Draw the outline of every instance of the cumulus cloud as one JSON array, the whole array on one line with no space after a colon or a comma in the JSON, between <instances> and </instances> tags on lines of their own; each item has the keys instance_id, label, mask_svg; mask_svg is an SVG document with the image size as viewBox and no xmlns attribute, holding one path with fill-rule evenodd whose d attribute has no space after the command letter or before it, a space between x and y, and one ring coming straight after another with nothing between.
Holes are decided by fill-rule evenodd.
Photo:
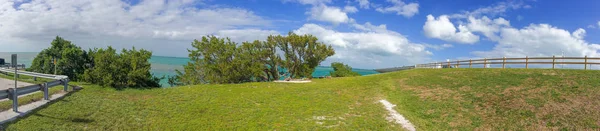
<instances>
[{"instance_id":1,"label":"cumulus cloud","mask_svg":"<svg viewBox=\"0 0 600 131\"><path fill-rule=\"evenodd\" d=\"M473 34L466 26L460 25L458 27L458 33L453 23L451 23L448 17L449 16L444 15L440 16L437 18L431 15L427 15L427 20L423 28L425 35L430 38L437 38L442 40L455 42L468 44L472 44L479 41L479 36Z\"/></svg>"},{"instance_id":2,"label":"cumulus cloud","mask_svg":"<svg viewBox=\"0 0 600 131\"><path fill-rule=\"evenodd\" d=\"M511 28L503 28L501 31L501 37L498 42L498 43L492 50L486 51L476 51L471 53L480 57L500 57L504 56L509 57L540 56L545 56L560 55L564 52L565 56L599 56L600 45L588 43L583 39L585 35L585 30L580 28L570 33L569 31L546 24L532 24L521 29Z\"/></svg>"},{"instance_id":3,"label":"cumulus cloud","mask_svg":"<svg viewBox=\"0 0 600 131\"><path fill-rule=\"evenodd\" d=\"M333 24L345 23L349 21L351 19L346 15L348 14L340 9L341 8L327 6L323 4L319 4L321 5L313 6L311 9L307 14L309 14L311 19L319 21L323 21L332 23Z\"/></svg>"},{"instance_id":4,"label":"cumulus cloud","mask_svg":"<svg viewBox=\"0 0 600 131\"><path fill-rule=\"evenodd\" d=\"M477 17L485 15L489 16L493 16L500 15L510 10L514 10L522 8L530 8L530 6L529 5L525 5L522 1L512 1L508 2L500 2L491 6L483 7L476 9L472 11L462 11L461 13L449 15L452 18L466 18L470 16L474 16Z\"/></svg>"},{"instance_id":5,"label":"cumulus cloud","mask_svg":"<svg viewBox=\"0 0 600 131\"><path fill-rule=\"evenodd\" d=\"M336 55L331 58L333 59L357 60L352 65L360 65L364 67L370 66L373 67L397 66L399 64L414 64L426 60L432 53L426 49L425 45L410 42L406 37L396 32L390 31L385 29L385 25L375 26L368 23L362 26L365 31L355 32L341 32L330 29L314 24L306 24L293 32L300 34L311 34L316 36L321 41L334 47L336 51ZM396 61L383 61L383 60L395 58ZM376 62L380 65L375 65Z\"/></svg>"},{"instance_id":6,"label":"cumulus cloud","mask_svg":"<svg viewBox=\"0 0 600 131\"><path fill-rule=\"evenodd\" d=\"M481 32L484 36L493 41L496 41L499 37L495 34L503 27L510 27L510 22L501 17L496 19L492 20L485 16L484 16L480 18L479 19L472 16L471 15L468 19L469 23L468 22L467 27L470 31L475 32Z\"/></svg>"},{"instance_id":7,"label":"cumulus cloud","mask_svg":"<svg viewBox=\"0 0 600 131\"><path fill-rule=\"evenodd\" d=\"M284 2L297 2L301 4L310 5L317 5L327 3L331 3L331 0L284 0Z\"/></svg>"},{"instance_id":8,"label":"cumulus cloud","mask_svg":"<svg viewBox=\"0 0 600 131\"><path fill-rule=\"evenodd\" d=\"M281 34L277 31L273 30L250 29L233 29L229 30L221 30L216 33L216 36L221 36L230 38L231 40L239 43L248 41L261 40L266 40L268 36L273 35L277 35Z\"/></svg>"},{"instance_id":9,"label":"cumulus cloud","mask_svg":"<svg viewBox=\"0 0 600 131\"><path fill-rule=\"evenodd\" d=\"M423 44L428 48L430 48L436 50L442 50L444 49L453 47L453 45L451 44L433 45L435 44Z\"/></svg>"},{"instance_id":10,"label":"cumulus cloud","mask_svg":"<svg viewBox=\"0 0 600 131\"><path fill-rule=\"evenodd\" d=\"M359 7L365 9L369 9L370 7L369 8L370 2L367 0L355 0L359 3Z\"/></svg>"},{"instance_id":11,"label":"cumulus cloud","mask_svg":"<svg viewBox=\"0 0 600 131\"><path fill-rule=\"evenodd\" d=\"M356 7L352 6L345 6L343 11L349 13L354 13L358 12L358 9Z\"/></svg>"},{"instance_id":12,"label":"cumulus cloud","mask_svg":"<svg viewBox=\"0 0 600 131\"><path fill-rule=\"evenodd\" d=\"M100 0L52 1L35 0L21 2L5 1L0 3L0 47L14 47L10 49L2 48L0 51L37 51L48 46L48 44L55 36L59 35L75 42L85 47L101 47L107 45L130 47L133 45L155 51L155 54L164 55L174 52L178 56L186 56L187 52L185 50L193 39L206 35L227 32L222 30L228 30L243 29L247 27L262 27L270 25L270 21L256 15L251 11L238 8L198 8L197 3L189 0L173 0L168 2L163 0L143 1L137 4L131 4L118 0ZM167 50L157 47L157 45L169 44L174 50Z\"/></svg>"},{"instance_id":13,"label":"cumulus cloud","mask_svg":"<svg viewBox=\"0 0 600 131\"><path fill-rule=\"evenodd\" d=\"M394 12L398 15L401 15L407 17L411 17L418 13L419 4L417 3L404 3L403 1L399 0L388 0L386 1L393 4L392 6L384 7L380 7L376 8L376 11L384 13Z\"/></svg>"}]
</instances>

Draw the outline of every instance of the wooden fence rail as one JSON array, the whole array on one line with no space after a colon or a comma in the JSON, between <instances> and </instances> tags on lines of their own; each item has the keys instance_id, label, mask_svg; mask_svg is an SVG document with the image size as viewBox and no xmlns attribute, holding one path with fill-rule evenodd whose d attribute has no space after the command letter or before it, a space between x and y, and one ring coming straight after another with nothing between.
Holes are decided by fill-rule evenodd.
<instances>
[{"instance_id":1,"label":"wooden fence rail","mask_svg":"<svg viewBox=\"0 0 600 131\"><path fill-rule=\"evenodd\" d=\"M600 65L600 62L588 62L588 60L600 60L600 57L557 57L553 56L551 57L535 57L513 58L505 58L507 57L499 58L488 58L471 60L459 60L453 61L439 62L420 64L415 65L415 68L460 68L462 64L464 66L468 65L468 68L472 68L474 64L475 65L483 65L483 68L487 68L489 64L490 65L496 65L502 64L502 68L505 68L506 65L514 64L525 65L525 68L529 68L529 64L543 64L552 65L552 69L555 69L556 65L566 64L569 65L584 65L584 70L588 69L588 65ZM579 60L579 62L574 62L570 61L568 62L560 61L556 60ZM534 61L536 60L547 60L545 61Z\"/></svg>"}]
</instances>

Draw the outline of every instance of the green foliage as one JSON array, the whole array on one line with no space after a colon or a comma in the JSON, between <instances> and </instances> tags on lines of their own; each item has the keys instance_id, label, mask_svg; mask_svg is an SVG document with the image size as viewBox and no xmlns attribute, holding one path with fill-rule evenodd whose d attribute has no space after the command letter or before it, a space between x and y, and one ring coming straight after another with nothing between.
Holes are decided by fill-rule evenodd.
<instances>
[{"instance_id":1,"label":"green foliage","mask_svg":"<svg viewBox=\"0 0 600 131\"><path fill-rule=\"evenodd\" d=\"M298 35L291 33L287 36L269 36L267 41L262 41L256 40L252 42L244 42L239 45L227 38L218 38L214 36L203 37L201 41L195 40L192 44L193 50L188 50L190 61L184 68L183 72L177 69L177 77L169 78L169 84L174 85L186 85L205 84L210 83L214 84L225 83L237 83L257 81L267 81L278 80L280 77L279 67L285 67L292 78L306 77L311 78L316 66L328 57L334 54L333 48L322 43L317 42L317 38L311 35ZM285 61L278 55L278 51L283 51Z\"/></svg>"},{"instance_id":2,"label":"green foliage","mask_svg":"<svg viewBox=\"0 0 600 131\"><path fill-rule=\"evenodd\" d=\"M267 40L269 44L270 43L276 43L278 48L284 53L285 62L284 60L282 66L288 70L288 72L292 78L299 78L303 77L312 78L312 74L317 66L328 57L336 54L332 47L319 42L315 36L309 35L298 35L294 33L290 32L287 36L269 36Z\"/></svg>"},{"instance_id":3,"label":"green foliage","mask_svg":"<svg viewBox=\"0 0 600 131\"><path fill-rule=\"evenodd\" d=\"M28 71L51 74L67 75L71 80L78 81L82 81L119 88L128 87L139 88L160 87L159 82L160 78L153 77L150 73L150 64L148 60L152 54L150 51L133 49L129 50L123 49L119 55L111 46L106 49L97 49L86 51L66 40L58 36L51 42L51 47L43 50L35 57ZM56 59L56 67L53 60Z\"/></svg>"},{"instance_id":4,"label":"green foliage","mask_svg":"<svg viewBox=\"0 0 600 131\"><path fill-rule=\"evenodd\" d=\"M256 41L252 42L245 42L238 46L237 43L230 41L230 39L218 38L214 36L210 36L206 37L203 37L201 41L196 40L191 44L196 50L188 50L189 52L190 62L184 66L184 73L180 71L177 71L178 77L170 79L170 84L175 85L201 84L210 83L216 84L223 83L237 83L253 81L265 81L269 80L269 71L267 66L265 63L270 60L269 48L266 42Z\"/></svg>"},{"instance_id":5,"label":"green foliage","mask_svg":"<svg viewBox=\"0 0 600 131\"><path fill-rule=\"evenodd\" d=\"M151 66L148 60L152 54L151 52L143 49L137 50L134 48L130 50L123 49L120 54L117 54L115 49L109 46L107 49L98 49L98 48L89 51L90 56L93 58L91 63L92 67L85 71L84 76L84 81L103 86L109 86L119 88L129 87L136 88L141 88L160 87L159 82L161 78L153 77L150 71Z\"/></svg>"},{"instance_id":6,"label":"green foliage","mask_svg":"<svg viewBox=\"0 0 600 131\"><path fill-rule=\"evenodd\" d=\"M333 77L345 77L356 76L360 76L360 74L351 70L353 69L349 66L339 62L333 62L332 64L331 62L331 67L332 67L334 71L331 71L330 74Z\"/></svg>"},{"instance_id":7,"label":"green foliage","mask_svg":"<svg viewBox=\"0 0 600 131\"><path fill-rule=\"evenodd\" d=\"M55 73L55 68L57 74L65 75L74 80L79 80L85 69L85 65L88 61L88 57L86 52L79 47L66 40L62 38L57 36L51 43L52 47L42 50L34 59L31 66L26 70L40 73L53 74ZM56 69L53 59L56 59Z\"/></svg>"}]
</instances>

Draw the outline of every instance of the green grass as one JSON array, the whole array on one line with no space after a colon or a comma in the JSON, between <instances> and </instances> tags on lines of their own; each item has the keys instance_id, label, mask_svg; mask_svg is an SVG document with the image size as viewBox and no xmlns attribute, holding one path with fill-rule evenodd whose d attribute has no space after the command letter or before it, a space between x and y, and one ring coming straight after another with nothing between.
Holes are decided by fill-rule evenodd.
<instances>
[{"instance_id":1,"label":"green grass","mask_svg":"<svg viewBox=\"0 0 600 131\"><path fill-rule=\"evenodd\" d=\"M420 130L529 130L588 129L597 130L600 123L600 97L600 71L521 69L441 69L433 70L421 69L358 77L326 79L319 79L307 84L257 83L187 86L170 88L139 90L134 89L118 90L81 83L73 83L83 85L83 89L36 111L24 118L4 125L6 130L84 130L88 129L109 130L402 130L400 126L386 120L387 112L377 100L385 99L397 105L395 109L413 123Z\"/></svg>"}]
</instances>

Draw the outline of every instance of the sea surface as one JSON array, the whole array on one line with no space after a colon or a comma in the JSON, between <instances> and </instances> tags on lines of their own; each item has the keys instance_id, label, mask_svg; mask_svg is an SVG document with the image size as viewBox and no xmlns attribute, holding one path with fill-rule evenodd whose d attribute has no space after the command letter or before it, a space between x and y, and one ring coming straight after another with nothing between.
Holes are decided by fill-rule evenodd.
<instances>
[{"instance_id":1,"label":"sea surface","mask_svg":"<svg viewBox=\"0 0 600 131\"><path fill-rule=\"evenodd\" d=\"M163 76L168 77L176 74L174 70L183 70L183 65L187 64L190 58L178 57L155 56L151 56L150 62L152 65L151 73L155 76L161 77ZM30 66L34 58L37 54L37 52L16 52L18 58L17 60L19 64L25 64L27 68ZM330 71L333 71L333 68L326 66L318 66L313 74L313 77L328 76ZM376 74L379 72L369 69L353 69L353 71L357 72L362 75ZM10 62L10 58L11 54L15 54L16 53L4 52L0 52L0 58L4 58L6 62ZM160 82L163 87L169 87L166 79L164 79Z\"/></svg>"}]
</instances>

